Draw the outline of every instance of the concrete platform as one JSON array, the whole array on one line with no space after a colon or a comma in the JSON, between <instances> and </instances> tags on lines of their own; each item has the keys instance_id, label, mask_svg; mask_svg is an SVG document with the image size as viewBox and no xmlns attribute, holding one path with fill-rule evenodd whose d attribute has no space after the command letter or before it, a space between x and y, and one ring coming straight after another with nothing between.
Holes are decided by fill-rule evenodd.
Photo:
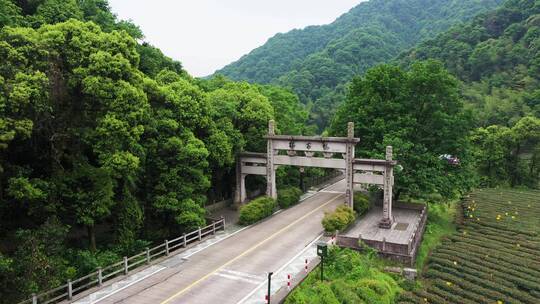
<instances>
[{"instance_id":1,"label":"concrete platform","mask_svg":"<svg viewBox=\"0 0 540 304\"><path fill-rule=\"evenodd\" d=\"M416 231L414 224L420 221L421 211L412 209L393 208L393 213L395 221L391 229L381 229L378 225L381 219L382 213L382 207L378 206L375 206L365 215L357 221L353 227L344 233L344 235L357 237L361 235L363 240L381 241L385 238L387 242L402 244L407 244Z\"/></svg>"},{"instance_id":2,"label":"concrete platform","mask_svg":"<svg viewBox=\"0 0 540 304\"><path fill-rule=\"evenodd\" d=\"M341 246L361 250L360 240L365 244L374 248L383 256L396 259L407 264L413 264L416 256L416 252L424 232L427 216L427 210L426 206L421 204L395 203L392 209L392 213L394 217L394 223L390 229L379 228L378 225L382 217L382 206L375 206L366 214L357 220L352 226L337 237L337 244Z\"/></svg>"}]
</instances>

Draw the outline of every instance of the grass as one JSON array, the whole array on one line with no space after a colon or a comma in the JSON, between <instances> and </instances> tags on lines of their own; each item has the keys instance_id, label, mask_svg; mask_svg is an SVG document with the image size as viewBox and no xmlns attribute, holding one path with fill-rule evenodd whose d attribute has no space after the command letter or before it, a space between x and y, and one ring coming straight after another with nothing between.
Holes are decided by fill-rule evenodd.
<instances>
[{"instance_id":1,"label":"grass","mask_svg":"<svg viewBox=\"0 0 540 304\"><path fill-rule=\"evenodd\" d=\"M329 257L325 259L324 271L325 281L320 282L320 270L318 266L287 298L285 304L333 304L348 303L352 304L373 303L394 303L401 289L402 278L388 274L382 271L387 262L377 258L376 253L370 250L362 253L348 249L341 249L333 247L329 252Z\"/></svg>"},{"instance_id":2,"label":"grass","mask_svg":"<svg viewBox=\"0 0 540 304\"><path fill-rule=\"evenodd\" d=\"M432 203L428 204L428 217L425 232L420 247L418 251L415 265L418 270L422 269L428 256L432 250L441 244L443 237L450 235L456 231L456 225L454 220L456 215L456 207L458 204L457 200L447 203Z\"/></svg>"},{"instance_id":3,"label":"grass","mask_svg":"<svg viewBox=\"0 0 540 304\"><path fill-rule=\"evenodd\" d=\"M423 274L422 287L410 292L404 292L397 303L494 303L540 303L540 261L538 257L540 250L540 191L534 190L500 189L479 189L463 200L460 206L463 211L463 221L457 225L457 231L442 240L429 257L421 262L427 261Z\"/></svg>"}]
</instances>

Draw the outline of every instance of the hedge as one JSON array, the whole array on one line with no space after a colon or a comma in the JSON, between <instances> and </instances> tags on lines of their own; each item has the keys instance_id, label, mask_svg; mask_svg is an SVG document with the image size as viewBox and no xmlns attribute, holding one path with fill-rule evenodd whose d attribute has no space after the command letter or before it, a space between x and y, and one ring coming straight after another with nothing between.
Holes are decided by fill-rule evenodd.
<instances>
[{"instance_id":1,"label":"hedge","mask_svg":"<svg viewBox=\"0 0 540 304\"><path fill-rule=\"evenodd\" d=\"M253 200L240 208L239 224L244 225L248 225L256 222L271 215L276 207L276 203L274 199L264 196Z\"/></svg>"},{"instance_id":2,"label":"hedge","mask_svg":"<svg viewBox=\"0 0 540 304\"><path fill-rule=\"evenodd\" d=\"M326 232L334 232L337 230L341 231L344 229L354 221L356 217L354 210L345 205L340 205L342 206L337 207L334 212L326 212L322 221L322 224Z\"/></svg>"},{"instance_id":3,"label":"hedge","mask_svg":"<svg viewBox=\"0 0 540 304\"><path fill-rule=\"evenodd\" d=\"M371 207L370 201L368 196L365 194L360 192L356 192L354 195L353 199L354 203L353 207L355 211L356 211L358 215L361 215L367 212Z\"/></svg>"},{"instance_id":4,"label":"hedge","mask_svg":"<svg viewBox=\"0 0 540 304\"><path fill-rule=\"evenodd\" d=\"M282 208L287 208L298 203L302 194L302 190L296 187L290 187L282 190L279 190L278 193L277 202L281 209Z\"/></svg>"}]
</instances>

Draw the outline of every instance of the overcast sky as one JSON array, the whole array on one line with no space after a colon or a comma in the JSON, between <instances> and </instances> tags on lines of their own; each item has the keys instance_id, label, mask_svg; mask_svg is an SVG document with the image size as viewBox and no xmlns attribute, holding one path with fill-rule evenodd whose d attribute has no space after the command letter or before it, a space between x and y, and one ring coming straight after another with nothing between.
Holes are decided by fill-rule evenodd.
<instances>
[{"instance_id":1,"label":"overcast sky","mask_svg":"<svg viewBox=\"0 0 540 304\"><path fill-rule=\"evenodd\" d=\"M265 43L267 39L280 32L286 32L295 28L302 28L309 25L328 24L363 0L150 0L109 0L112 10L122 19L130 19L142 29L146 41L161 49L165 54L181 62L186 70L194 76L205 76L246 54L253 49Z\"/></svg>"}]
</instances>

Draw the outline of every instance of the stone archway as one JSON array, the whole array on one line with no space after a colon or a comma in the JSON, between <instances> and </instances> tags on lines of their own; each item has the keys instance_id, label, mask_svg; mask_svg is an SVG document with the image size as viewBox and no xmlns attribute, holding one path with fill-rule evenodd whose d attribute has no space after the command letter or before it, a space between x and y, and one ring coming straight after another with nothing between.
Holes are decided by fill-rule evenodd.
<instances>
[{"instance_id":1,"label":"stone archway","mask_svg":"<svg viewBox=\"0 0 540 304\"><path fill-rule=\"evenodd\" d=\"M355 146L361 140L354 137L354 124L349 121L347 137L296 136L292 135L276 135L274 121L270 120L268 133L265 137L267 141L267 153L261 153L245 152L238 155L236 170L236 184L235 203L240 204L244 203L246 199L245 179L247 175L259 175L266 176L267 182L266 196L277 198L276 181L276 168L281 165L286 165L304 167L330 168L344 170L346 183L345 202L348 206L353 207L354 184L370 184L383 186L384 193L383 206L383 216L379 227L390 228L393 222L392 211L392 189L394 181L393 174L393 169L397 162L392 159L392 147L388 146L386 150L386 159L355 159ZM324 157L315 157L316 152L320 153ZM341 158L334 158L337 154ZM280 153L285 150L286 154Z\"/></svg>"}]
</instances>

